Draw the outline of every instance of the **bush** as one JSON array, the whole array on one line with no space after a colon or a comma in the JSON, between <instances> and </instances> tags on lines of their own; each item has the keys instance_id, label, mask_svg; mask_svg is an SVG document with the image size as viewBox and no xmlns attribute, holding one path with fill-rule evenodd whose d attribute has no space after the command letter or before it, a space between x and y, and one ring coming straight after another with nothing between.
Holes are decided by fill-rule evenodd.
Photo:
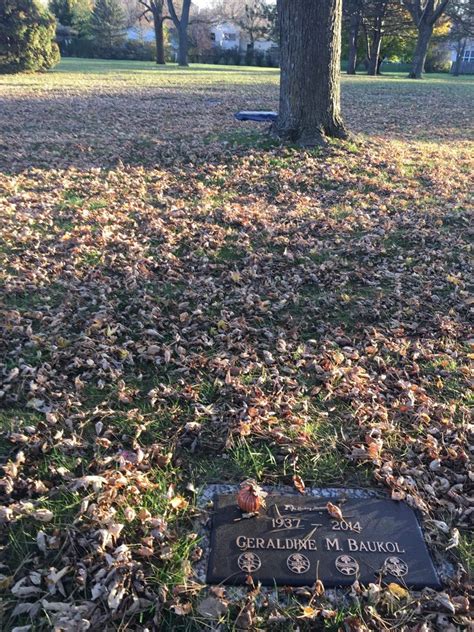
<instances>
[{"instance_id":1,"label":"bush","mask_svg":"<svg viewBox=\"0 0 474 632\"><path fill-rule=\"evenodd\" d=\"M78 38L62 44L63 55L76 57L124 60L149 61L154 61L156 57L156 48L154 43L148 42L142 42L135 40L127 40L122 43L111 46L98 46L94 39Z\"/></svg>"},{"instance_id":2,"label":"bush","mask_svg":"<svg viewBox=\"0 0 474 632\"><path fill-rule=\"evenodd\" d=\"M425 63L425 72L429 73L434 72L449 72L451 67L450 51L443 47L438 45L434 45L429 48Z\"/></svg>"},{"instance_id":3,"label":"bush","mask_svg":"<svg viewBox=\"0 0 474 632\"><path fill-rule=\"evenodd\" d=\"M251 56L248 52L242 53L236 49L224 49L218 46L216 46L211 49L195 57L194 61L210 64L233 65L249 65L267 67L279 67L279 52L277 48L273 47L266 51L255 50L253 56L253 63L251 63Z\"/></svg>"},{"instance_id":4,"label":"bush","mask_svg":"<svg viewBox=\"0 0 474 632\"><path fill-rule=\"evenodd\" d=\"M50 12L38 5L35 0L1 0L0 5L0 72L5 73L45 71L58 63L60 59L59 49L54 40L56 23L55 19Z\"/></svg>"}]
</instances>

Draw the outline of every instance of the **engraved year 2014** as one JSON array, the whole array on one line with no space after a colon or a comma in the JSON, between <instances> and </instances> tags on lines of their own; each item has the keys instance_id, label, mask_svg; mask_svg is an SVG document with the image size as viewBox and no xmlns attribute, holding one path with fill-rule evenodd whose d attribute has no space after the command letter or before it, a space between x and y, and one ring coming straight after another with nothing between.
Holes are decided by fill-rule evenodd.
<instances>
[{"instance_id":1,"label":"engraved year 2014","mask_svg":"<svg viewBox=\"0 0 474 632\"><path fill-rule=\"evenodd\" d=\"M332 530L341 531L348 531L361 532L362 528L359 521L353 522L342 520L343 521L331 520L331 526Z\"/></svg>"}]
</instances>

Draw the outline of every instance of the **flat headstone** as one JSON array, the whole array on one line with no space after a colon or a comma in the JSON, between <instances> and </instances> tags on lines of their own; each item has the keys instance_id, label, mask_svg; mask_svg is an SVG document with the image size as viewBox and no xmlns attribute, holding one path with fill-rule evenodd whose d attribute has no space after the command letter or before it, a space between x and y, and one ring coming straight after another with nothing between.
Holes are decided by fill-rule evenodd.
<instances>
[{"instance_id":1,"label":"flat headstone","mask_svg":"<svg viewBox=\"0 0 474 632\"><path fill-rule=\"evenodd\" d=\"M278 116L278 113L273 111L240 111L234 114L234 116L237 120L244 121L255 121L259 122L272 121L276 120Z\"/></svg>"},{"instance_id":2,"label":"flat headstone","mask_svg":"<svg viewBox=\"0 0 474 632\"><path fill-rule=\"evenodd\" d=\"M312 585L318 578L328 587L351 585L356 579L363 584L377 581L381 577L385 583L395 582L414 589L425 587L440 588L440 583L425 543L420 525L414 512L406 503L372 498L331 499L342 509L344 520L340 521L330 517L326 507L327 499L318 497L268 494L266 506L256 517L242 518L242 511L236 506L235 494L223 494L215 496L210 541L210 550L207 583L244 584L249 576L267 586L295 586Z\"/></svg>"}]
</instances>

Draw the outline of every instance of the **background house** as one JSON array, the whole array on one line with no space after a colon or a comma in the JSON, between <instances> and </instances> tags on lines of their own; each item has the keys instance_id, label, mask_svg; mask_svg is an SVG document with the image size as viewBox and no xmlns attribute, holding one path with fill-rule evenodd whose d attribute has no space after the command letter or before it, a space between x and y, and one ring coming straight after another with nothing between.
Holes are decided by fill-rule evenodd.
<instances>
[{"instance_id":1,"label":"background house","mask_svg":"<svg viewBox=\"0 0 474 632\"><path fill-rule=\"evenodd\" d=\"M241 31L240 27L230 22L225 22L215 26L210 29L210 36L213 46L222 48L224 50L240 50L241 35Z\"/></svg>"},{"instance_id":2,"label":"background house","mask_svg":"<svg viewBox=\"0 0 474 632\"><path fill-rule=\"evenodd\" d=\"M250 44L250 38L238 25L231 22L225 22L215 26L210 29L211 40L214 45L226 50L237 49L240 53L245 53ZM256 39L254 43L254 51L266 52L275 47L275 43L269 39Z\"/></svg>"},{"instance_id":3,"label":"background house","mask_svg":"<svg viewBox=\"0 0 474 632\"><path fill-rule=\"evenodd\" d=\"M460 74L474 74L474 38L466 38L465 46L459 70ZM457 58L457 48L454 44L451 47L451 56L452 68L453 68Z\"/></svg>"},{"instance_id":4,"label":"background house","mask_svg":"<svg viewBox=\"0 0 474 632\"><path fill-rule=\"evenodd\" d=\"M217 61L220 55L225 59L227 63L244 63L276 66L278 63L278 48L274 41L269 38L256 38L253 43L253 52L251 39L248 33L236 23L228 21L210 27L209 32L214 59Z\"/></svg>"}]
</instances>

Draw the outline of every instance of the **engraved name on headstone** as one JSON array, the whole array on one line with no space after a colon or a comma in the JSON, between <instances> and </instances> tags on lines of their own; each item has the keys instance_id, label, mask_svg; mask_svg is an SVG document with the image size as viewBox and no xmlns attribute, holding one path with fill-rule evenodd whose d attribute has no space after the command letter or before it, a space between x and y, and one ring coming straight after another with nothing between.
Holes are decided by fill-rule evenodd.
<instances>
[{"instance_id":1,"label":"engraved name on headstone","mask_svg":"<svg viewBox=\"0 0 474 632\"><path fill-rule=\"evenodd\" d=\"M440 587L440 583L428 552L417 517L411 508L404 503L373 498L355 499L332 499L343 511L344 521L331 518L326 508L327 499L310 496L300 496L268 494L266 507L255 517L244 519L233 495L225 494L215 497L211 534L211 545L207 578L208 583L243 584L249 576L265 585L312 585L318 578L328 587L349 585L357 579L364 584L375 582L381 577L386 582L396 582L411 588Z\"/></svg>"}]
</instances>

